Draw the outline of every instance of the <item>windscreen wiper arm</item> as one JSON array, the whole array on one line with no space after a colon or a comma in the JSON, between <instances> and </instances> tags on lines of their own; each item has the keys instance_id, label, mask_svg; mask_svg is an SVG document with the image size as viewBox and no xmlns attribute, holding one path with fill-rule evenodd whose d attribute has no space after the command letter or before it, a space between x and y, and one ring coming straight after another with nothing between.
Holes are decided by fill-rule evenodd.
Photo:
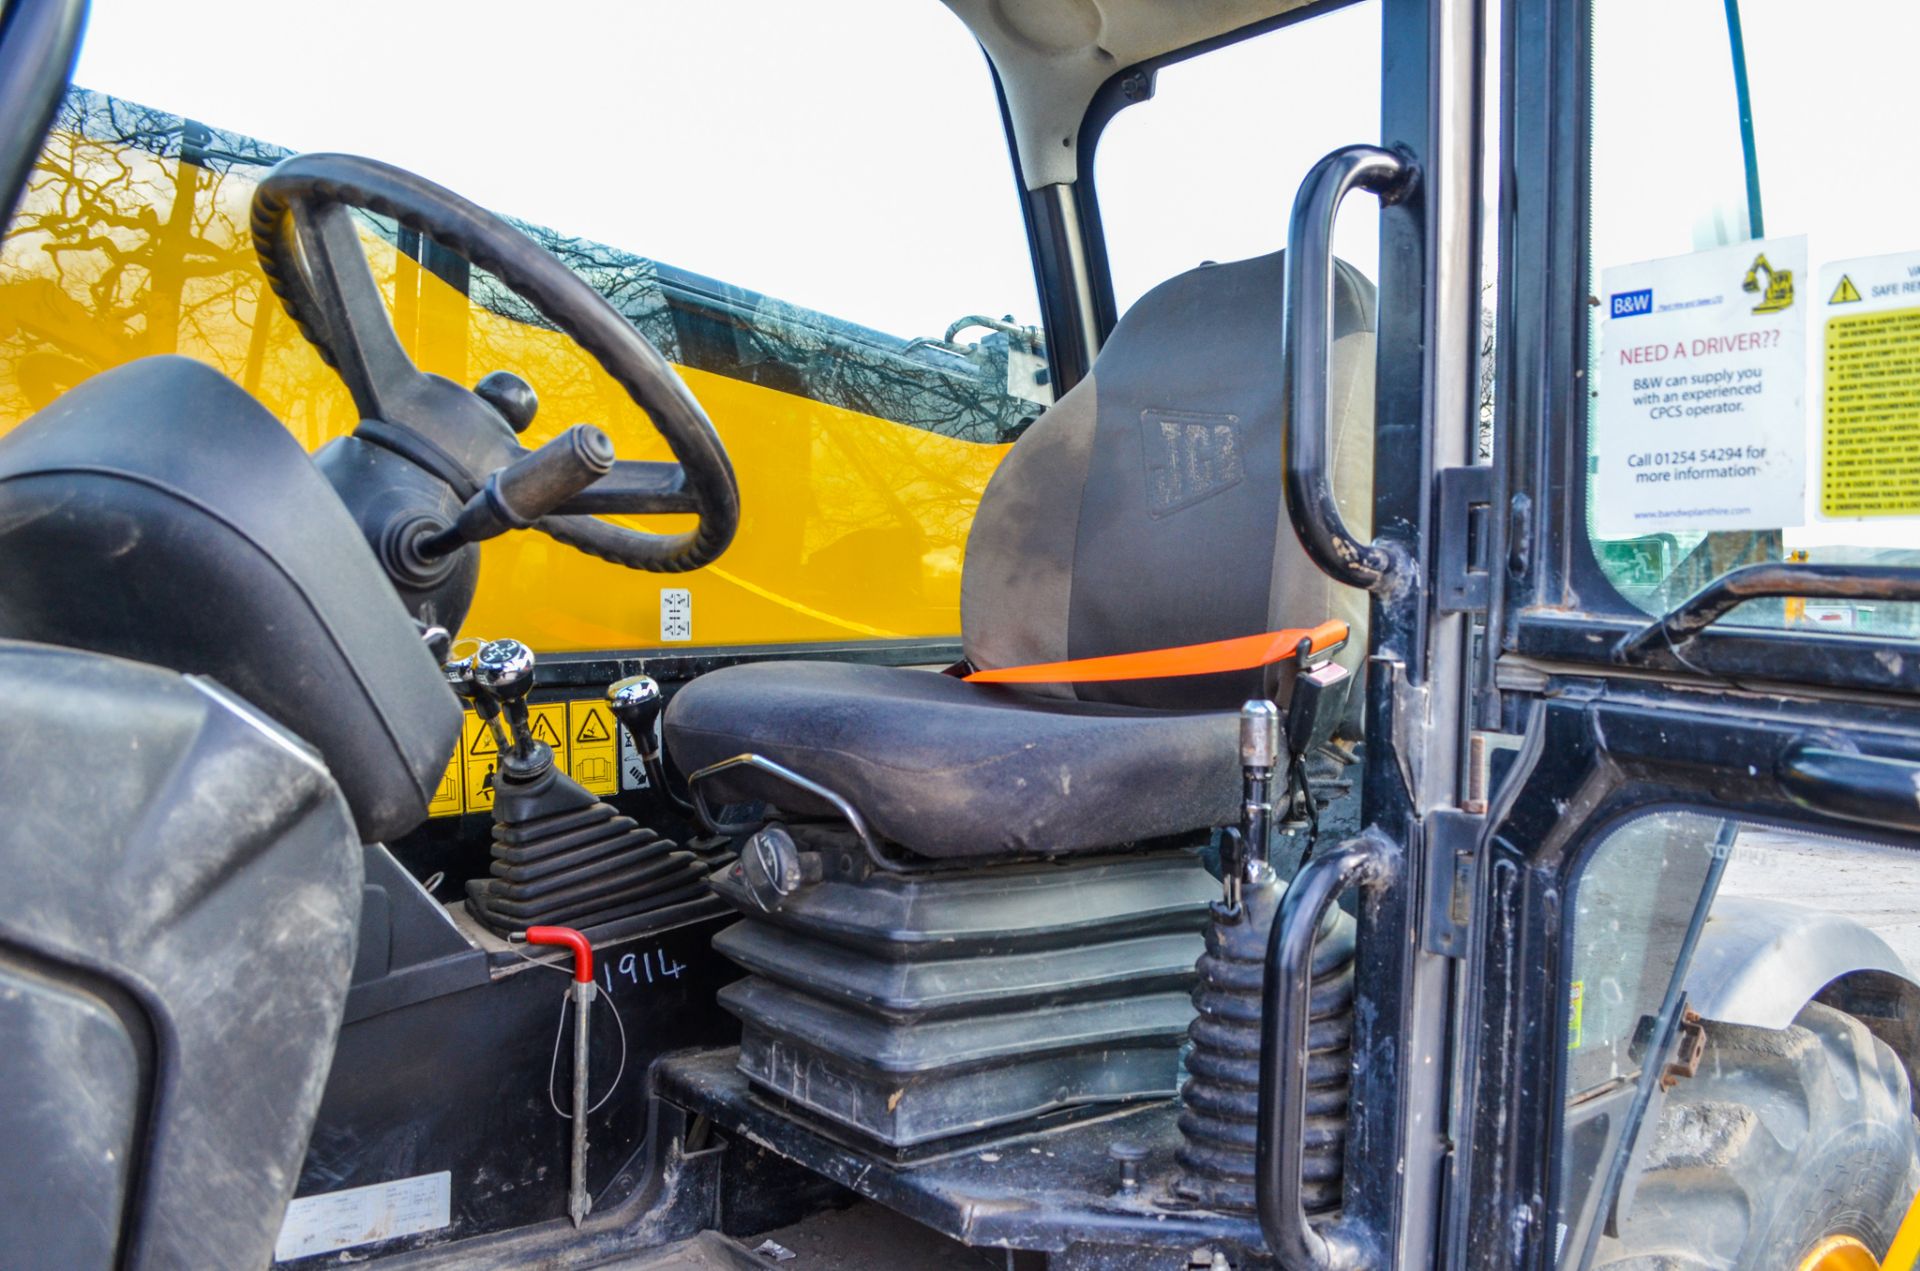
<instances>
[{"instance_id":1,"label":"windscreen wiper arm","mask_svg":"<svg viewBox=\"0 0 1920 1271\"><path fill-rule=\"evenodd\" d=\"M1663 647L1676 652L1745 601L1773 597L1897 601L1920 601L1920 569L1900 566L1760 562L1728 572L1646 626L1622 638L1612 653L1613 662L1624 665L1645 664L1649 654Z\"/></svg>"}]
</instances>

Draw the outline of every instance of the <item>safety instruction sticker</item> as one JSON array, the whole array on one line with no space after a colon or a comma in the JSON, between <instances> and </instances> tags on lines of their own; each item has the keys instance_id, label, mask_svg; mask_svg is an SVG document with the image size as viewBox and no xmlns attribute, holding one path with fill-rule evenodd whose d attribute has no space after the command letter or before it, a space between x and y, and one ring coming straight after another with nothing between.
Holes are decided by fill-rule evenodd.
<instances>
[{"instance_id":1,"label":"safety instruction sticker","mask_svg":"<svg viewBox=\"0 0 1920 1271\"><path fill-rule=\"evenodd\" d=\"M1583 1043L1584 981L1576 980L1571 984L1568 1036L1568 1050L1578 1050Z\"/></svg>"},{"instance_id":2,"label":"safety instruction sticker","mask_svg":"<svg viewBox=\"0 0 1920 1271\"><path fill-rule=\"evenodd\" d=\"M275 1262L283 1262L443 1228L450 1225L451 1171L441 1172L292 1199L288 1205L274 1251Z\"/></svg>"},{"instance_id":3,"label":"safety instruction sticker","mask_svg":"<svg viewBox=\"0 0 1920 1271\"><path fill-rule=\"evenodd\" d=\"M618 790L618 757L617 728L607 704L601 700L585 700L566 703L569 757L568 772L587 790L601 794L612 794Z\"/></svg>"},{"instance_id":4,"label":"safety instruction sticker","mask_svg":"<svg viewBox=\"0 0 1920 1271\"><path fill-rule=\"evenodd\" d=\"M1660 531L1793 527L1804 520L1806 473L1805 392L1807 249L1804 236L1753 241L1683 256L1608 268L1602 273L1602 315L1595 423L1594 518L1598 534L1628 538Z\"/></svg>"},{"instance_id":5,"label":"safety instruction sticker","mask_svg":"<svg viewBox=\"0 0 1920 1271\"><path fill-rule=\"evenodd\" d=\"M1819 514L1828 520L1920 515L1920 251L1830 263L1821 270L1820 288L1823 299L1823 397L1821 418Z\"/></svg>"},{"instance_id":6,"label":"safety instruction sticker","mask_svg":"<svg viewBox=\"0 0 1920 1271\"><path fill-rule=\"evenodd\" d=\"M428 816L435 817L459 814L463 810L462 757L461 751L458 746L450 760L440 782L428 804Z\"/></svg>"},{"instance_id":7,"label":"safety instruction sticker","mask_svg":"<svg viewBox=\"0 0 1920 1271\"><path fill-rule=\"evenodd\" d=\"M620 789L622 734L603 698L532 703L528 709L532 735L552 748L556 763L588 791L602 795L614 794ZM429 804L429 815L437 817L470 813L491 813L493 800L491 779L500 762L499 747L494 731L473 710L465 713L459 745ZM511 744L511 733L503 717L499 728Z\"/></svg>"}]
</instances>

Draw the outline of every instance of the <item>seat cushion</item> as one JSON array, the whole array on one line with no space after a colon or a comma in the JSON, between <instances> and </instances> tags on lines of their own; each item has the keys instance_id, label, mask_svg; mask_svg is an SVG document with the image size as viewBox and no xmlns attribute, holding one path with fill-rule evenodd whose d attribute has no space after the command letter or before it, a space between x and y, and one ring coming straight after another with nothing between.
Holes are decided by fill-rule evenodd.
<instances>
[{"instance_id":1,"label":"seat cushion","mask_svg":"<svg viewBox=\"0 0 1920 1271\"><path fill-rule=\"evenodd\" d=\"M1011 855L1057 855L1111 848L1233 821L1240 801L1236 714L1169 711L1037 697L923 670L824 662L766 662L723 669L699 677L671 698L664 721L665 742L675 763L687 773L743 752L758 753L842 794L859 809L879 835L924 857L999 858ZM793 815L833 815L830 808L764 774L743 768L713 779L709 801L763 800Z\"/></svg>"}]
</instances>

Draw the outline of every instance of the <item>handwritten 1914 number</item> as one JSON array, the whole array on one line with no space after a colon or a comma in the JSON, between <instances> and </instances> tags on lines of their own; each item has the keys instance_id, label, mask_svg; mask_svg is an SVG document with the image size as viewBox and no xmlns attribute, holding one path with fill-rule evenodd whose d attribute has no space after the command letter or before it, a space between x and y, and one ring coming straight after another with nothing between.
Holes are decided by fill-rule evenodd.
<instances>
[{"instance_id":1,"label":"handwritten 1914 number","mask_svg":"<svg viewBox=\"0 0 1920 1271\"><path fill-rule=\"evenodd\" d=\"M624 977L632 984L653 983L661 979L678 979L689 968L662 949L657 948L637 955L632 952L625 953L616 960L608 959L600 962L607 993L612 993L618 978Z\"/></svg>"}]
</instances>

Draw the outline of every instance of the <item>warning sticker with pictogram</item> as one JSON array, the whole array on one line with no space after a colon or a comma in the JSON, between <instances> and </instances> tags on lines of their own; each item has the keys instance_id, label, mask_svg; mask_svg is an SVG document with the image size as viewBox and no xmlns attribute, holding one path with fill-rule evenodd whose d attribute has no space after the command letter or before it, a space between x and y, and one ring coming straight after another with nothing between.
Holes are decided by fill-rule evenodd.
<instances>
[{"instance_id":1,"label":"warning sticker with pictogram","mask_svg":"<svg viewBox=\"0 0 1920 1271\"><path fill-rule=\"evenodd\" d=\"M597 794L614 794L619 789L617 731L609 709L603 699L587 699L567 702L567 727L570 739L568 773L583 787Z\"/></svg>"},{"instance_id":2,"label":"warning sticker with pictogram","mask_svg":"<svg viewBox=\"0 0 1920 1271\"><path fill-rule=\"evenodd\" d=\"M488 812L492 810L494 793L492 788L491 779L498 766L498 756L496 754L469 761L465 764L465 808L468 813Z\"/></svg>"},{"instance_id":3,"label":"warning sticker with pictogram","mask_svg":"<svg viewBox=\"0 0 1920 1271\"><path fill-rule=\"evenodd\" d=\"M558 766L591 792L608 796L621 789L622 734L603 698L537 703L529 707L529 726L533 738L552 747ZM490 779L500 760L494 733L474 711L464 712L459 746L429 804L430 817L491 812L493 801ZM511 745L511 731L504 716L499 722Z\"/></svg>"},{"instance_id":4,"label":"warning sticker with pictogram","mask_svg":"<svg viewBox=\"0 0 1920 1271\"><path fill-rule=\"evenodd\" d=\"M558 709L548 706L532 708L531 717L531 729L534 739L544 743L557 751L566 744L559 732Z\"/></svg>"},{"instance_id":5,"label":"warning sticker with pictogram","mask_svg":"<svg viewBox=\"0 0 1920 1271\"><path fill-rule=\"evenodd\" d=\"M462 755L457 745L440 782L428 804L428 816L434 817L460 814L463 806L461 775Z\"/></svg>"},{"instance_id":6,"label":"warning sticker with pictogram","mask_svg":"<svg viewBox=\"0 0 1920 1271\"><path fill-rule=\"evenodd\" d=\"M1822 520L1920 516L1920 251L1830 263L1822 271L1823 294L1828 296L1824 326L1820 493L1817 506Z\"/></svg>"},{"instance_id":7,"label":"warning sticker with pictogram","mask_svg":"<svg viewBox=\"0 0 1920 1271\"><path fill-rule=\"evenodd\" d=\"M464 714L462 737L462 752L466 758L498 754L493 732L475 712L469 711Z\"/></svg>"},{"instance_id":8,"label":"warning sticker with pictogram","mask_svg":"<svg viewBox=\"0 0 1920 1271\"><path fill-rule=\"evenodd\" d=\"M499 750L493 731L473 712L466 712L462 734L464 786L462 806L467 813L491 812L493 795L488 779L499 762ZM568 771L566 702L535 703L529 707L529 727L533 738L552 747L557 765ZM509 743L514 739L504 713L498 722Z\"/></svg>"}]
</instances>

